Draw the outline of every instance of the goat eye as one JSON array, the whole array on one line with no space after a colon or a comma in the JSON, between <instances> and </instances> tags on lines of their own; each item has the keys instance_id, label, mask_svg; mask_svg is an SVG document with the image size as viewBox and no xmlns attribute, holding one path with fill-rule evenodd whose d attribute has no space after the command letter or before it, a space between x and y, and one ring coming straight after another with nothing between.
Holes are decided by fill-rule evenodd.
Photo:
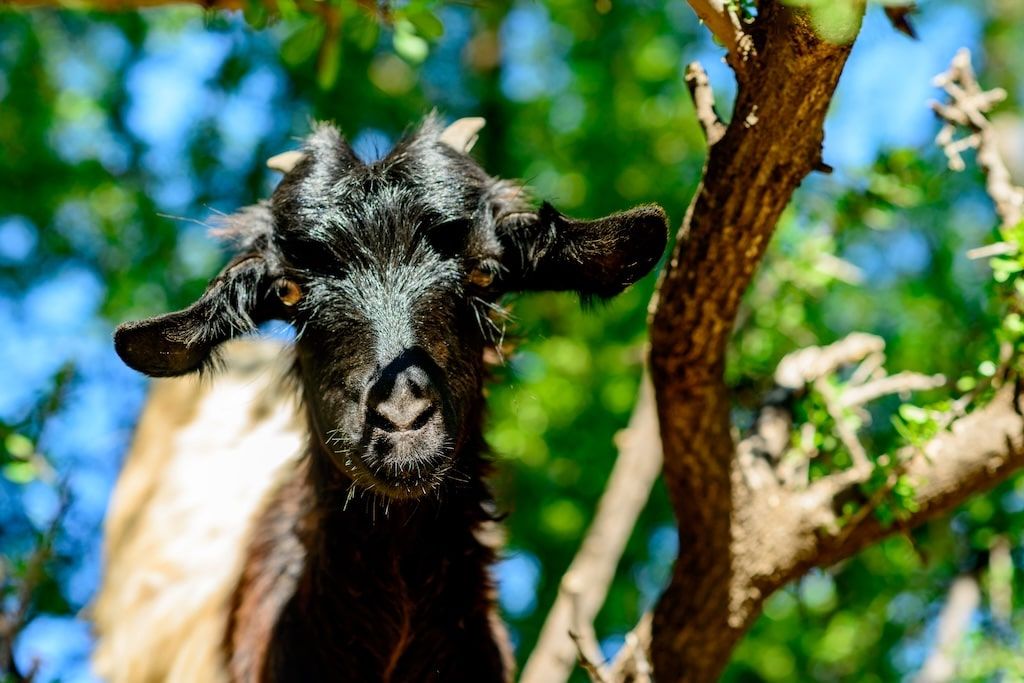
<instances>
[{"instance_id":1,"label":"goat eye","mask_svg":"<svg viewBox=\"0 0 1024 683\"><path fill-rule=\"evenodd\" d=\"M283 304L290 307L296 305L302 297L302 290L296 282L282 277L275 282L275 293Z\"/></svg>"},{"instance_id":2,"label":"goat eye","mask_svg":"<svg viewBox=\"0 0 1024 683\"><path fill-rule=\"evenodd\" d=\"M478 264L468 273L468 281L475 286L482 288L488 287L492 284L497 273L497 268L496 264L486 261Z\"/></svg>"},{"instance_id":3,"label":"goat eye","mask_svg":"<svg viewBox=\"0 0 1024 683\"><path fill-rule=\"evenodd\" d=\"M429 230L427 238L432 247L445 258L452 258L464 251L472 225L470 221L465 219L458 219L441 223L434 226Z\"/></svg>"}]
</instances>

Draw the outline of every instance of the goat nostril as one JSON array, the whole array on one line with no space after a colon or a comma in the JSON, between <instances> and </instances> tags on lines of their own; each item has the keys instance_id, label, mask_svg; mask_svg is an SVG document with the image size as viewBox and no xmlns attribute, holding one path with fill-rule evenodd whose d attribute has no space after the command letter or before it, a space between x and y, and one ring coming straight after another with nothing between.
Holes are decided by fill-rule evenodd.
<instances>
[{"instance_id":1,"label":"goat nostril","mask_svg":"<svg viewBox=\"0 0 1024 683\"><path fill-rule=\"evenodd\" d=\"M434 404L425 400L415 400L413 401L389 401L369 406L367 412L367 420L370 425L388 433L392 433L418 430L426 426L437 410Z\"/></svg>"},{"instance_id":2,"label":"goat nostril","mask_svg":"<svg viewBox=\"0 0 1024 683\"><path fill-rule=\"evenodd\" d=\"M436 411L436 407L432 404L429 404L412 423L411 430L417 430L423 428L433 416Z\"/></svg>"},{"instance_id":3,"label":"goat nostril","mask_svg":"<svg viewBox=\"0 0 1024 683\"><path fill-rule=\"evenodd\" d=\"M370 407L367 412L367 421L374 427L386 432L392 432L401 431L391 421L379 412L377 411L375 407Z\"/></svg>"}]
</instances>

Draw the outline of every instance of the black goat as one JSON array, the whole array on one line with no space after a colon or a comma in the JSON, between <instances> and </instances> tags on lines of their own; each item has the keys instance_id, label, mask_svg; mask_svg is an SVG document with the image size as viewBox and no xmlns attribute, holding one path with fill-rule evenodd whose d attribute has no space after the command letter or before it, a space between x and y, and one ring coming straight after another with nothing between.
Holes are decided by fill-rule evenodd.
<instances>
[{"instance_id":1,"label":"black goat","mask_svg":"<svg viewBox=\"0 0 1024 683\"><path fill-rule=\"evenodd\" d=\"M268 500L255 523L231 603L223 645L228 678L237 681L505 681L512 669L502 627L495 613L490 567L496 551L479 537L491 517L482 418L485 349L501 344L503 324L499 300L507 291L575 290L583 297L610 297L651 270L667 242L665 216L658 206L644 206L591 222L567 218L547 203L532 209L518 184L489 177L467 153L483 120L463 119L444 130L432 116L380 161L363 164L334 127L319 126L301 150L275 162L286 174L271 199L228 218L223 231L237 246L237 253L197 302L185 310L120 326L115 335L116 350L128 365L151 376L178 376L209 365L217 345L270 319L288 320L297 330L294 369L308 420L308 452L293 475Z\"/></svg>"}]
</instances>

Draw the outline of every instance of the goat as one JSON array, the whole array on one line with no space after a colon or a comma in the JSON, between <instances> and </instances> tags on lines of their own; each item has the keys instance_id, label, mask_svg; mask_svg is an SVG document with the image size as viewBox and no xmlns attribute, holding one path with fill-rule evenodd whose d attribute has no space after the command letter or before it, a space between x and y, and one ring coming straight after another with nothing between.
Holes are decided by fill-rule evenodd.
<instances>
[{"instance_id":1,"label":"goat","mask_svg":"<svg viewBox=\"0 0 1024 683\"><path fill-rule=\"evenodd\" d=\"M152 377L176 377L215 366L218 346L270 319L287 320L296 330L291 371L306 422L302 456L262 468L276 471L279 481L259 504L237 566L224 571L231 593L221 606L219 671L202 674L216 681L508 681L512 674L510 649L496 610L490 569L497 549L483 535L494 518L492 498L485 482L489 461L482 433L486 349L499 349L503 339L502 296L512 291L573 290L585 298L610 297L649 272L664 250L667 232L663 209L649 204L593 221L570 219L546 202L533 209L519 184L490 177L468 154L484 121L464 118L445 129L432 115L377 162L362 163L336 128L319 124L300 150L270 160L285 175L270 199L227 218L220 232L235 244L236 254L196 303L181 311L119 326L114 347L127 365ZM119 626L109 607L117 588L107 581L98 598L100 652ZM173 677L174 657L163 672L122 675L114 658L106 657L103 671L115 681Z\"/></svg>"}]
</instances>

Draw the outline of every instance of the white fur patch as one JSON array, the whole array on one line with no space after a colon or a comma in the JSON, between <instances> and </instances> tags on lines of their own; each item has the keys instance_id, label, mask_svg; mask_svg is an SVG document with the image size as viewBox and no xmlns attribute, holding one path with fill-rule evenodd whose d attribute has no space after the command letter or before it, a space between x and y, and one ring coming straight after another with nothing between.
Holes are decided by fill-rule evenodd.
<instances>
[{"instance_id":1,"label":"white fur patch","mask_svg":"<svg viewBox=\"0 0 1024 683\"><path fill-rule=\"evenodd\" d=\"M228 681L222 647L230 598L238 580L252 521L279 477L293 466L304 447L304 429L290 392L281 387L280 378L290 361L277 343L246 341L227 344L224 357L228 368L212 380L189 378L155 381L110 504L105 525L105 567L103 583L91 610L99 640L93 659L96 672L111 683L137 683L156 681L198 683Z\"/></svg>"}]
</instances>

